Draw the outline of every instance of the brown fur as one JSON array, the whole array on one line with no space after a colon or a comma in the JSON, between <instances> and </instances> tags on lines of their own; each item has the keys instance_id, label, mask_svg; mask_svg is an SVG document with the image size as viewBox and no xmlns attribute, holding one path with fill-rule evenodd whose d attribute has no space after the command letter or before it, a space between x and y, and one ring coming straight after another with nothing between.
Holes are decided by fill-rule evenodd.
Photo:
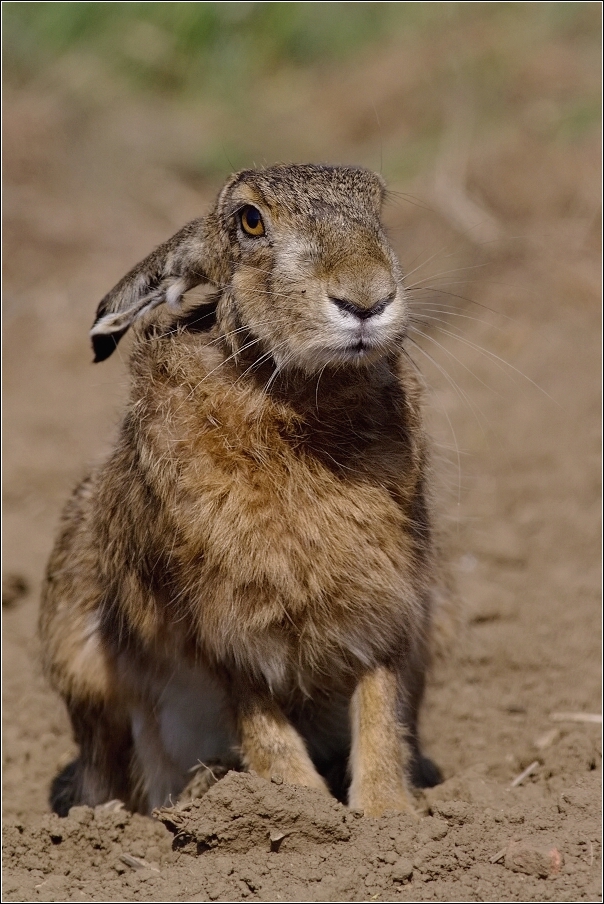
<instances>
[{"instance_id":1,"label":"brown fur","mask_svg":"<svg viewBox=\"0 0 604 904\"><path fill-rule=\"evenodd\" d=\"M195 762L239 749L242 765L264 776L326 789L334 763L350 754L350 804L376 815L387 809L411 809L406 780L431 781L435 769L420 755L417 722L428 658L434 568L426 491L427 465L418 383L401 350L408 314L400 270L378 220L384 185L374 173L347 167L279 166L232 176L206 220L196 220L140 264L101 302L92 334L98 360L106 357L129 325L167 299L169 305L142 319L131 358L132 393L113 455L80 486L65 510L62 528L48 567L40 624L47 673L67 703L81 750L79 760L55 782L53 803L60 812L76 801L95 804L117 795L144 812L180 793ZM208 306L185 312L181 293L203 281L214 286L215 296ZM241 227L240 210L252 203L262 215L266 234L252 238Z\"/></svg>"}]
</instances>

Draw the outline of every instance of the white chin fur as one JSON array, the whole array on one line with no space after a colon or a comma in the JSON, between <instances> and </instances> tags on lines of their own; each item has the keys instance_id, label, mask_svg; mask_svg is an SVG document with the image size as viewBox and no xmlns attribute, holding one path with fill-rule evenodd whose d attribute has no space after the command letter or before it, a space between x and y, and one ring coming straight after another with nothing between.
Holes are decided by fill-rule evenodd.
<instances>
[{"instance_id":1,"label":"white chin fur","mask_svg":"<svg viewBox=\"0 0 604 904\"><path fill-rule=\"evenodd\" d=\"M326 320L325 337L321 336L321 342L312 343L302 350L305 369L313 371L331 364L337 365L348 364L355 366L364 366L372 364L393 351L397 337L400 333L403 319L401 307L401 302L397 299L382 312L362 322L355 315L340 310L331 302L326 299L323 311Z\"/></svg>"},{"instance_id":2,"label":"white chin fur","mask_svg":"<svg viewBox=\"0 0 604 904\"><path fill-rule=\"evenodd\" d=\"M293 366L302 370L310 375L318 373L324 368L330 366L343 366L362 367L372 365L393 351L395 345L392 335L389 341L371 345L367 344L360 348L356 346L342 343L330 345L318 344L298 350L292 355L284 355L282 360L276 359L278 367L282 369Z\"/></svg>"}]
</instances>

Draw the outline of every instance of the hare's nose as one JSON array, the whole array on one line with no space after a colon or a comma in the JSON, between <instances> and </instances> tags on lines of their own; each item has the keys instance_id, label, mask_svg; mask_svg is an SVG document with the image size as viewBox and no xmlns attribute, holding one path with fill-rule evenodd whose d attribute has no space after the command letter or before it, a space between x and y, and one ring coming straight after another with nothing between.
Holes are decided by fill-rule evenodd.
<instances>
[{"instance_id":1,"label":"hare's nose","mask_svg":"<svg viewBox=\"0 0 604 904\"><path fill-rule=\"evenodd\" d=\"M374 316L381 314L394 300L396 292L392 293L369 307L359 305L349 300L337 297L329 296L329 300L341 310L354 316L362 320L366 320Z\"/></svg>"}]
</instances>

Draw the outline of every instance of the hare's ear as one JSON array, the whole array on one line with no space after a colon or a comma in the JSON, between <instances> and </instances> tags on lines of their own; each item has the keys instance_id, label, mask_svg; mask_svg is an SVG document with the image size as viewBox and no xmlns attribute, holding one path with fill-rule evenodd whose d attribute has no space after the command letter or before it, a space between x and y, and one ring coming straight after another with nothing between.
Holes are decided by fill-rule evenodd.
<instances>
[{"instance_id":1,"label":"hare's ear","mask_svg":"<svg viewBox=\"0 0 604 904\"><path fill-rule=\"evenodd\" d=\"M216 280L216 262L210 263L208 252L204 219L197 219L188 224L130 271L101 301L97 310L96 318L90 333L96 362L104 360L112 354L121 338L136 319L164 302L174 306L179 304L185 292L201 283Z\"/></svg>"}]
</instances>

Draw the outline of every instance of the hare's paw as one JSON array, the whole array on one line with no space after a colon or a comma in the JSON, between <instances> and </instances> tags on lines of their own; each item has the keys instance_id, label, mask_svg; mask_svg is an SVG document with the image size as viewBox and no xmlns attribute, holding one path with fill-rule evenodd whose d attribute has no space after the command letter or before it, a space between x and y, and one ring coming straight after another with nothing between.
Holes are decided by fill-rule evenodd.
<instances>
[{"instance_id":1,"label":"hare's paw","mask_svg":"<svg viewBox=\"0 0 604 904\"><path fill-rule=\"evenodd\" d=\"M353 809L363 811L366 816L379 817L390 811L416 814L413 799L401 776L369 774L353 780L349 793L349 806Z\"/></svg>"},{"instance_id":2,"label":"hare's paw","mask_svg":"<svg viewBox=\"0 0 604 904\"><path fill-rule=\"evenodd\" d=\"M329 793L326 783L316 770L307 751L303 740L281 711L272 701L264 699L253 699L240 708L239 723L242 761L247 769L252 770L265 779L282 778L285 783L314 788Z\"/></svg>"}]
</instances>

